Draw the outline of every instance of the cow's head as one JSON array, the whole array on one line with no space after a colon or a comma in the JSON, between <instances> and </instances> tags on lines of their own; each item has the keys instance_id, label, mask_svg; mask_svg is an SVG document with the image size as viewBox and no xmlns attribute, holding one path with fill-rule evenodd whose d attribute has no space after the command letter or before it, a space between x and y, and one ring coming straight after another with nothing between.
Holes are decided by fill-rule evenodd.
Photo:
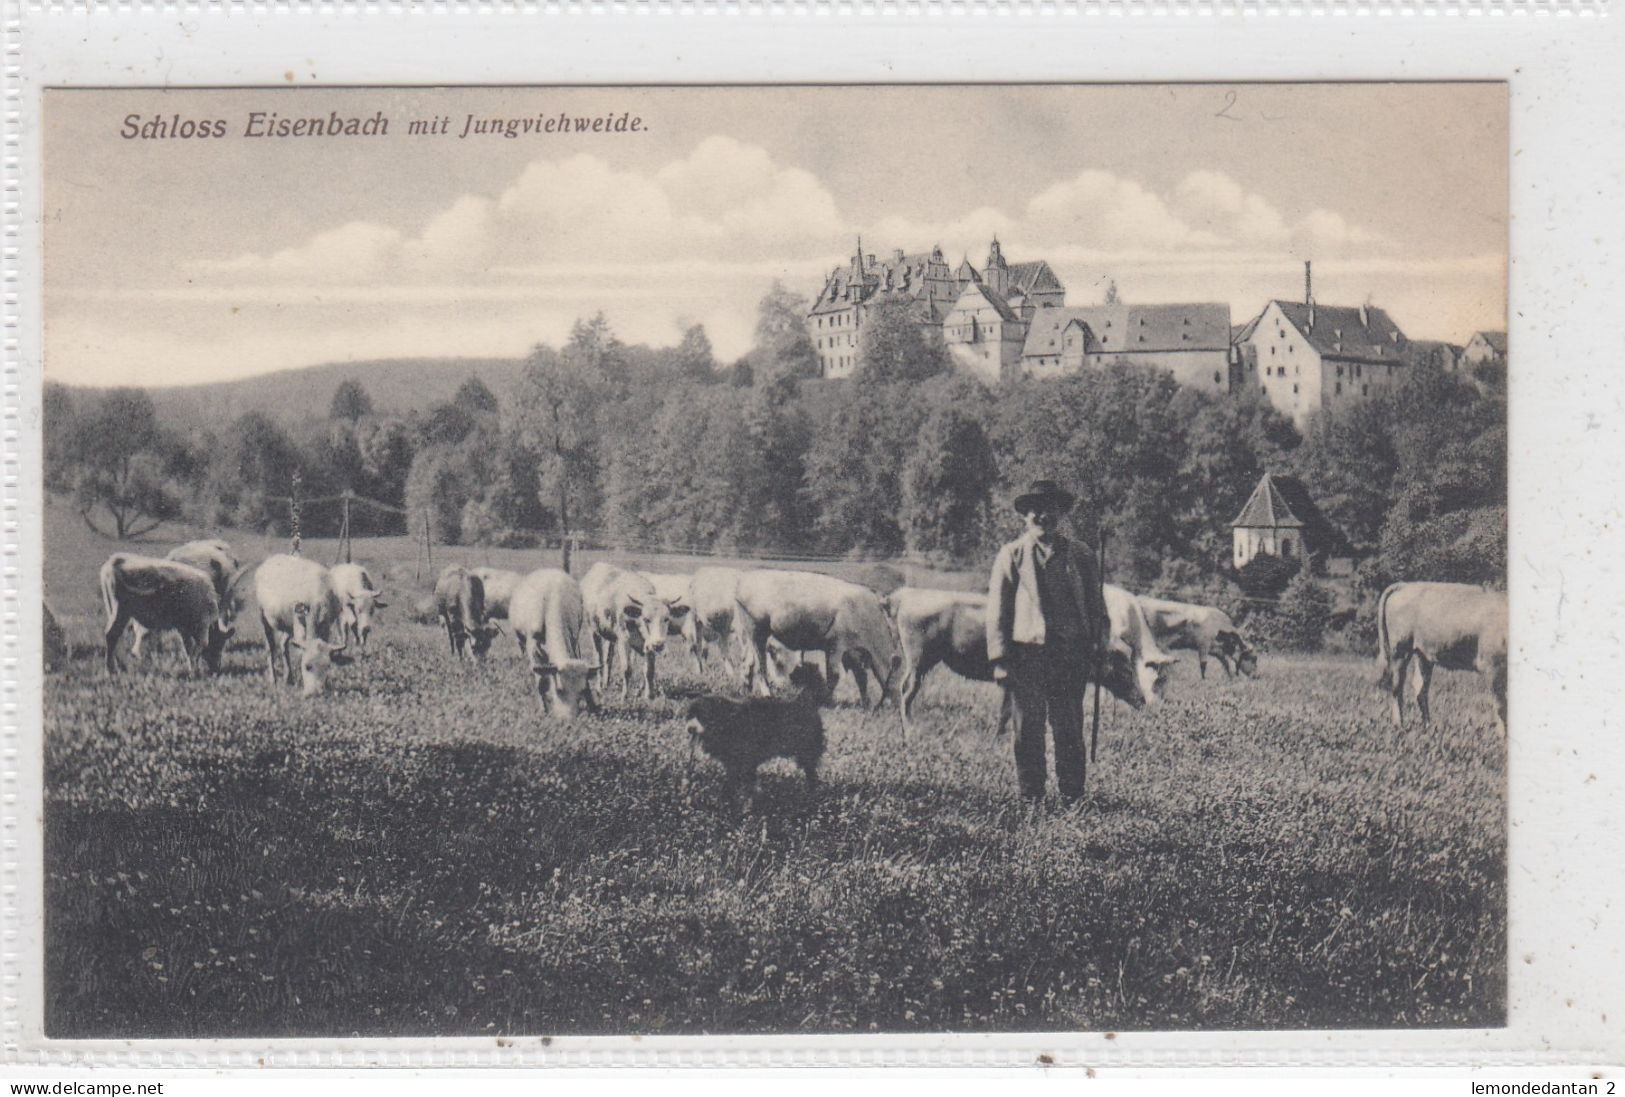
<instances>
[{"instance_id":1,"label":"cow's head","mask_svg":"<svg viewBox=\"0 0 1625 1097\"><path fill-rule=\"evenodd\" d=\"M476 657L483 658L488 652L494 638L501 633L500 626L493 622L486 622L469 628L467 633L472 646L472 654Z\"/></svg>"},{"instance_id":2,"label":"cow's head","mask_svg":"<svg viewBox=\"0 0 1625 1097\"><path fill-rule=\"evenodd\" d=\"M653 654L663 651L667 637L675 629L680 630L683 619L689 615L691 609L684 603L672 604L657 597L640 600L629 595L622 609L622 620L633 649Z\"/></svg>"},{"instance_id":3,"label":"cow's head","mask_svg":"<svg viewBox=\"0 0 1625 1097\"><path fill-rule=\"evenodd\" d=\"M591 691L591 679L599 668L599 663L578 658L568 657L552 663L537 645L531 650L536 653L531 665L538 692L544 703L565 719L572 719L581 711L596 711L597 706Z\"/></svg>"},{"instance_id":4,"label":"cow's head","mask_svg":"<svg viewBox=\"0 0 1625 1097\"><path fill-rule=\"evenodd\" d=\"M220 669L224 651L228 642L234 634L235 628L222 618L210 622L209 634L200 654L205 665L211 673L217 673Z\"/></svg>"},{"instance_id":5,"label":"cow's head","mask_svg":"<svg viewBox=\"0 0 1625 1097\"><path fill-rule=\"evenodd\" d=\"M380 591L368 590L350 595L348 607L357 633L364 648L370 635L373 614L377 610L387 607L388 603L382 600Z\"/></svg>"},{"instance_id":6,"label":"cow's head","mask_svg":"<svg viewBox=\"0 0 1625 1097\"><path fill-rule=\"evenodd\" d=\"M1155 657L1135 656L1128 648L1114 644L1108 650L1105 657L1102 684L1106 690L1135 709L1155 708L1162 703L1169 670L1175 661L1175 657L1159 654Z\"/></svg>"},{"instance_id":7,"label":"cow's head","mask_svg":"<svg viewBox=\"0 0 1625 1097\"><path fill-rule=\"evenodd\" d=\"M317 637L310 637L302 642L294 642L290 645L300 652L300 662L303 696L313 696L325 690L331 667L347 665L351 662L350 657L343 654L347 645L335 644Z\"/></svg>"},{"instance_id":8,"label":"cow's head","mask_svg":"<svg viewBox=\"0 0 1625 1097\"><path fill-rule=\"evenodd\" d=\"M1216 641L1220 651L1228 658L1232 660L1239 671L1250 677L1256 677L1258 670L1257 654L1239 633L1234 631L1223 631L1218 634Z\"/></svg>"}]
</instances>

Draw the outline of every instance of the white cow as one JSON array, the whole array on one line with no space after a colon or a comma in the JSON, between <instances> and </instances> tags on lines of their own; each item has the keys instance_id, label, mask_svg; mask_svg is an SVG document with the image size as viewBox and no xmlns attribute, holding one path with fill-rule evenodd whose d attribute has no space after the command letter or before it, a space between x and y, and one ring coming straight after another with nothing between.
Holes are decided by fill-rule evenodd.
<instances>
[{"instance_id":1,"label":"white cow","mask_svg":"<svg viewBox=\"0 0 1625 1097\"><path fill-rule=\"evenodd\" d=\"M736 611L736 591L742 570L730 567L706 566L696 570L690 581L689 601L698 643L697 651L702 663L706 647L715 644L726 666L729 662L728 655Z\"/></svg>"},{"instance_id":2,"label":"white cow","mask_svg":"<svg viewBox=\"0 0 1625 1097\"><path fill-rule=\"evenodd\" d=\"M694 660L696 669L703 672L704 666L702 647L703 641L697 615L693 612L692 591L694 577L690 575L643 572L643 576L652 584L658 597L674 608L681 606L688 607L689 612L673 614L668 621L668 636L681 638L687 646Z\"/></svg>"},{"instance_id":3,"label":"white cow","mask_svg":"<svg viewBox=\"0 0 1625 1097\"><path fill-rule=\"evenodd\" d=\"M874 707L883 704L900 661L890 623L878 594L866 587L817 573L766 569L741 572L736 587L736 628L742 641L747 641L745 686L767 696L768 641L771 637L793 651L823 651L827 689L832 697L843 669L851 672L863 703L868 704L868 677L872 673L880 690Z\"/></svg>"},{"instance_id":4,"label":"white cow","mask_svg":"<svg viewBox=\"0 0 1625 1097\"><path fill-rule=\"evenodd\" d=\"M365 652L372 627L372 619L374 611L387 607L367 570L361 564L341 563L333 566L329 572L332 587L342 606L341 623L342 638L346 644L355 643Z\"/></svg>"},{"instance_id":5,"label":"white cow","mask_svg":"<svg viewBox=\"0 0 1625 1097\"><path fill-rule=\"evenodd\" d=\"M136 621L150 631L173 630L180 633L190 674L198 675L200 661L210 672L218 671L225 646L235 631L222 613L221 601L209 574L188 564L117 552L104 563L99 574L100 588L107 619L105 635L107 671L114 674L119 670L116 649L128 624Z\"/></svg>"},{"instance_id":6,"label":"white cow","mask_svg":"<svg viewBox=\"0 0 1625 1097\"><path fill-rule=\"evenodd\" d=\"M1190 650L1196 652L1200 674L1204 679L1208 656L1213 654L1230 678L1238 671L1248 676L1257 674L1257 656L1228 614L1217 608L1138 595L1137 599L1160 646L1165 650Z\"/></svg>"},{"instance_id":7,"label":"white cow","mask_svg":"<svg viewBox=\"0 0 1625 1097\"><path fill-rule=\"evenodd\" d=\"M326 567L301 557L279 554L262 561L255 573L255 593L267 647L269 680L274 684L278 681L277 657L280 651L288 685L300 684L306 697L325 690L331 665L346 665L345 644L331 642L335 632L343 633L343 606ZM300 666L296 673L290 652L296 649L300 652Z\"/></svg>"},{"instance_id":8,"label":"white cow","mask_svg":"<svg viewBox=\"0 0 1625 1097\"><path fill-rule=\"evenodd\" d=\"M228 543L219 539L206 539L187 542L174 548L166 554L165 559L190 565L208 574L214 586L220 603L222 618L228 623L234 621L240 607L240 599L233 591L233 582L242 576L244 569L233 553ZM142 659L148 630L141 623L132 621L130 629L132 637L131 655Z\"/></svg>"},{"instance_id":9,"label":"white cow","mask_svg":"<svg viewBox=\"0 0 1625 1097\"><path fill-rule=\"evenodd\" d=\"M903 659L900 697L905 728L911 728L913 703L926 676L939 662L972 681L993 681L993 666L988 662L985 624L987 599L985 594L903 587L890 594L885 604L896 623ZM1171 659L1155 647L1141 648L1147 634L1136 617L1136 602L1132 596L1116 597L1108 584L1106 599L1109 622L1109 635L1102 682L1104 689L1137 710L1160 703L1165 668ZM1008 691L995 732L1001 734L1010 715ZM1078 673L1092 681L1094 668L1082 667Z\"/></svg>"},{"instance_id":10,"label":"white cow","mask_svg":"<svg viewBox=\"0 0 1625 1097\"><path fill-rule=\"evenodd\" d=\"M525 576L513 590L509 608L509 623L522 652L526 654L544 713L551 708L566 719L573 719L580 709L592 710L597 708L590 688L593 675L599 668L598 661L585 658L589 629L580 585L565 572L555 569L540 569Z\"/></svg>"},{"instance_id":11,"label":"white cow","mask_svg":"<svg viewBox=\"0 0 1625 1097\"><path fill-rule=\"evenodd\" d=\"M1508 605L1506 593L1464 584L1433 582L1406 582L1390 585L1380 597L1377 610L1379 686L1390 693L1395 724L1403 725L1403 695L1411 662L1416 664L1414 697L1424 728L1430 720L1428 697L1434 665L1453 670L1476 670L1487 679L1495 700L1498 726L1506 732L1508 644Z\"/></svg>"},{"instance_id":12,"label":"white cow","mask_svg":"<svg viewBox=\"0 0 1625 1097\"><path fill-rule=\"evenodd\" d=\"M618 646L622 655L622 697L630 695L633 652L641 654L644 660L643 693L651 701L655 695L655 659L665 646L671 618L689 613L687 605L673 606L658 595L649 580L635 572L600 561L590 569L581 585L600 669L600 687L607 692L612 663Z\"/></svg>"}]
</instances>

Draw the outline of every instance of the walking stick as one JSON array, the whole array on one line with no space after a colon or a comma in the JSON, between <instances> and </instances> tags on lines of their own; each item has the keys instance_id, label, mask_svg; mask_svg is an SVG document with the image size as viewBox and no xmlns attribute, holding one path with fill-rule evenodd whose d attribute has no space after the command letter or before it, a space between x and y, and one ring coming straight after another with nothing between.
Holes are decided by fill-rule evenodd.
<instances>
[{"instance_id":1,"label":"walking stick","mask_svg":"<svg viewBox=\"0 0 1625 1097\"><path fill-rule=\"evenodd\" d=\"M1101 714L1101 696L1107 636L1101 634L1097 639L1095 656L1094 691L1093 713L1089 757L1091 763L1096 760ZM1106 533L1102 526L1099 536L1097 579L1099 584L1100 604L1104 607L1104 581ZM1107 626L1109 630L1109 616Z\"/></svg>"}]
</instances>

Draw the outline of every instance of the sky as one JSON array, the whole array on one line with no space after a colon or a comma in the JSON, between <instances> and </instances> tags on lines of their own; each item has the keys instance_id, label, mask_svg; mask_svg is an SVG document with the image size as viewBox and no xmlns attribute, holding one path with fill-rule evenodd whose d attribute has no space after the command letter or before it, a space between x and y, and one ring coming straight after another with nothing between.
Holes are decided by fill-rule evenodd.
<instances>
[{"instance_id":1,"label":"sky","mask_svg":"<svg viewBox=\"0 0 1625 1097\"><path fill-rule=\"evenodd\" d=\"M1097 304L1113 281L1125 303L1222 302L1242 324L1273 298L1301 298L1304 260L1313 260L1317 301L1383 306L1409 336L1463 342L1477 329L1505 330L1508 187L1507 96L1505 84L1366 84L108 90L47 91L44 148L46 377L75 384L193 384L338 361L411 356L520 356L539 343L561 343L576 318L603 311L623 340L665 345L701 322L724 363L749 350L756 304L775 279L810 298L861 239L869 254L941 249L980 267L995 235L1010 262L1046 259L1067 287L1067 304ZM259 137L269 119L329 118L387 119L385 135ZM546 120L560 117L621 120L620 132L469 133L469 119ZM223 137L141 136L153 121L211 124ZM445 132L409 133L413 121Z\"/></svg>"}]
</instances>

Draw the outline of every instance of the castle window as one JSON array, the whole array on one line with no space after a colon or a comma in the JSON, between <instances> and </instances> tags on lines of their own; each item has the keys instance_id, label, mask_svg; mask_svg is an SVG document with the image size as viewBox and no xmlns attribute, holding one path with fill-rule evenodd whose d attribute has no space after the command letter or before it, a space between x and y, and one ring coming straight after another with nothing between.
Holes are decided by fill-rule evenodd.
<instances>
[{"instance_id":1,"label":"castle window","mask_svg":"<svg viewBox=\"0 0 1625 1097\"><path fill-rule=\"evenodd\" d=\"M1337 382L1335 386L1335 395L1341 395L1343 388L1341 382Z\"/></svg>"},{"instance_id":2,"label":"castle window","mask_svg":"<svg viewBox=\"0 0 1625 1097\"><path fill-rule=\"evenodd\" d=\"M1362 397L1369 394L1369 384L1362 384Z\"/></svg>"},{"instance_id":3,"label":"castle window","mask_svg":"<svg viewBox=\"0 0 1625 1097\"><path fill-rule=\"evenodd\" d=\"M1213 375L1215 385L1217 385L1222 383L1220 371L1215 371Z\"/></svg>"},{"instance_id":4,"label":"castle window","mask_svg":"<svg viewBox=\"0 0 1625 1097\"><path fill-rule=\"evenodd\" d=\"M1276 348L1272 345L1270 348L1270 353L1273 357L1276 353Z\"/></svg>"},{"instance_id":5,"label":"castle window","mask_svg":"<svg viewBox=\"0 0 1625 1097\"><path fill-rule=\"evenodd\" d=\"M1293 387L1293 391L1294 395L1298 394L1299 390L1298 384L1294 383Z\"/></svg>"},{"instance_id":6,"label":"castle window","mask_svg":"<svg viewBox=\"0 0 1625 1097\"><path fill-rule=\"evenodd\" d=\"M1343 377L1344 371L1342 364L1336 367L1336 376L1339 378Z\"/></svg>"}]
</instances>

